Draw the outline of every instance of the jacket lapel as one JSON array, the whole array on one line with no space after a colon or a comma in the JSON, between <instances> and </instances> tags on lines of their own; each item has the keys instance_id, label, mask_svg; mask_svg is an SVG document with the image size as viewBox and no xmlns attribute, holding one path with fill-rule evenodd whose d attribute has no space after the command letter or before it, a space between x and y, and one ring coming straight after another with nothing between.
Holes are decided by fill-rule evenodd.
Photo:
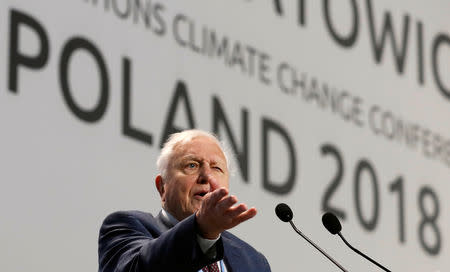
<instances>
[{"instance_id":1,"label":"jacket lapel","mask_svg":"<svg viewBox=\"0 0 450 272\"><path fill-rule=\"evenodd\" d=\"M228 271L231 272L235 271L236 268L241 268L243 264L240 261L241 259L239 255L239 249L235 244L232 239L223 234L225 234L224 232L222 235L224 250L224 261L226 265Z\"/></svg>"}]
</instances>

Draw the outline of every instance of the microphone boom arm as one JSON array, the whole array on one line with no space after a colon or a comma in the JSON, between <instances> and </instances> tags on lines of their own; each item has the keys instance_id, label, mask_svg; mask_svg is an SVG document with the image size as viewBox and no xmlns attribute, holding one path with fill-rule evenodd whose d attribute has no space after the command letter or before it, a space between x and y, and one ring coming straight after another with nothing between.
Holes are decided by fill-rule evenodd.
<instances>
[{"instance_id":1,"label":"microphone boom arm","mask_svg":"<svg viewBox=\"0 0 450 272\"><path fill-rule=\"evenodd\" d=\"M376 265L380 268L384 270L385 271L390 272L392 272L374 260L357 249L353 247L350 243L347 242L343 235L339 232L338 234L339 236L348 247L357 253L371 262Z\"/></svg>"},{"instance_id":2,"label":"microphone boom arm","mask_svg":"<svg viewBox=\"0 0 450 272\"><path fill-rule=\"evenodd\" d=\"M343 271L345 272L349 272L344 268L335 260L324 251L305 235L299 230L296 227L292 221L291 219L289 222L294 230L307 241L314 247L318 250L326 257Z\"/></svg>"}]
</instances>

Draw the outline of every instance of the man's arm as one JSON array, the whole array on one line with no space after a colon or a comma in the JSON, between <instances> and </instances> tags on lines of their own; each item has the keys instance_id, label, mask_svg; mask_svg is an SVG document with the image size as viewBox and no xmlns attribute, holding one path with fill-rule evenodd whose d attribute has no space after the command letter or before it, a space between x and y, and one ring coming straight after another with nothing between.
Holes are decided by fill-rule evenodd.
<instances>
[{"instance_id":1,"label":"man's arm","mask_svg":"<svg viewBox=\"0 0 450 272\"><path fill-rule=\"evenodd\" d=\"M217 254L215 259L209 259L202 251L197 242L197 223L194 214L179 223L171 229L163 233L158 230L156 222L154 218L139 212L118 212L112 214L106 218L100 230L99 243L99 272L120 271L197 271L206 265L219 259L223 258L223 245L221 239L216 243Z\"/></svg>"}]
</instances>

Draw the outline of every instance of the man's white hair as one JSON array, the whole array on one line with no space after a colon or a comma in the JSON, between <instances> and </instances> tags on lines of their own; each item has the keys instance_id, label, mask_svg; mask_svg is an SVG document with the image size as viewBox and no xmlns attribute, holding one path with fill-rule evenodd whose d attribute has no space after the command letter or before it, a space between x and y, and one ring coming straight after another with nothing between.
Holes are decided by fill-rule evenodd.
<instances>
[{"instance_id":1,"label":"man's white hair","mask_svg":"<svg viewBox=\"0 0 450 272\"><path fill-rule=\"evenodd\" d=\"M181 132L171 134L167 140L164 144L156 163L158 171L163 178L167 178L167 174L170 160L173 154L174 149L176 145L181 144L188 142L197 137L207 137L211 139L216 142L221 149L224 154L226 161L229 173L231 173L231 166L230 159L232 158L232 154L226 143L219 140L215 134L206 131L195 129L185 130Z\"/></svg>"}]
</instances>

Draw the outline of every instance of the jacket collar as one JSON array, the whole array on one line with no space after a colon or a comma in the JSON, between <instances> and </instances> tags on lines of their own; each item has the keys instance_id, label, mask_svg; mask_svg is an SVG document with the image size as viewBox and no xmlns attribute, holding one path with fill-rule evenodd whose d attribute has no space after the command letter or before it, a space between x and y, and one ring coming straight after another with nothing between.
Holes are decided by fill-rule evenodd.
<instances>
[{"instance_id":1,"label":"jacket collar","mask_svg":"<svg viewBox=\"0 0 450 272\"><path fill-rule=\"evenodd\" d=\"M161 210L156 217L158 224L163 230L163 231L167 231L168 230L177 224L179 221L175 218L169 213L166 210L162 209Z\"/></svg>"}]
</instances>

